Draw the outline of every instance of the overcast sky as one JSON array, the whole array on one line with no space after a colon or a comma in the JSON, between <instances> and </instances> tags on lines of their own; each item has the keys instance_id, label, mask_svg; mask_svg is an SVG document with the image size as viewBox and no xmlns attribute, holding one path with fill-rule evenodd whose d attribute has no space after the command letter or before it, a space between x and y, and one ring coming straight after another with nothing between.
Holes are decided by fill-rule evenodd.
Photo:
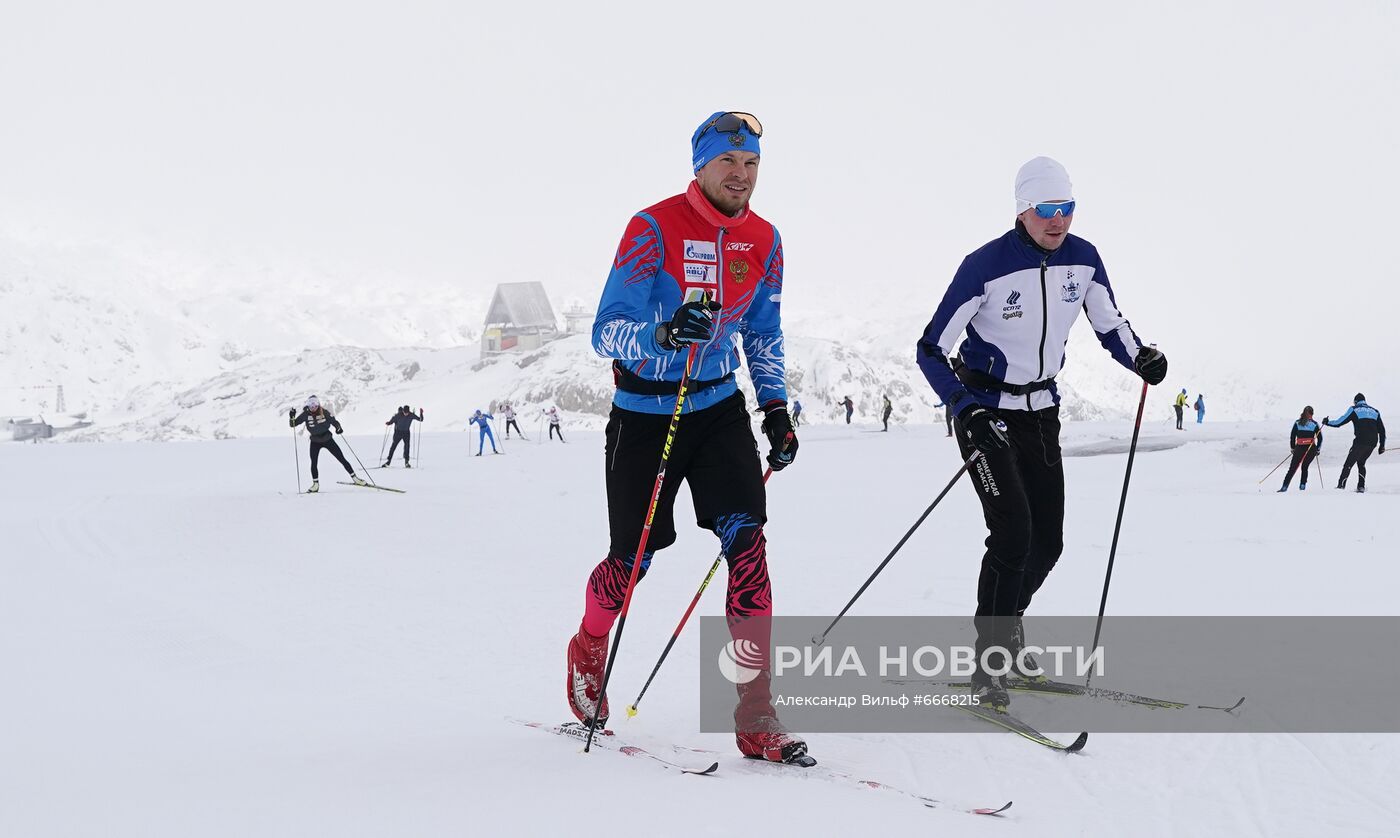
<instances>
[{"instance_id":1,"label":"overcast sky","mask_svg":"<svg viewBox=\"0 0 1400 838\"><path fill-rule=\"evenodd\" d=\"M689 180L689 134L714 109L752 110L765 122L764 157L754 207L783 231L787 261L786 312L867 311L876 317L930 313L961 257L1011 226L1013 173L1025 159L1045 153L1068 166L1080 204L1073 231L1098 244L1122 307L1140 333L1175 357L1319 380L1394 377L1386 330L1396 295L1395 237L1400 171L1400 5L1394 2L1133 4L1129 3L754 3L707 6L642 3L53 2L0 4L0 228L31 235L150 243L183 251L340 266L406 283L450 282L486 293L497 281L544 280L554 293L595 299L629 214L683 189Z\"/></svg>"}]
</instances>

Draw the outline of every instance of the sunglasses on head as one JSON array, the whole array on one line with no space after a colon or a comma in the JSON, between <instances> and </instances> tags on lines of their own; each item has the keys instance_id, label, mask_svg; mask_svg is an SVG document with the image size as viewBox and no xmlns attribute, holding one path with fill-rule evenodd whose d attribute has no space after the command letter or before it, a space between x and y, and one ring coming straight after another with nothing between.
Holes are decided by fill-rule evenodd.
<instances>
[{"instance_id":1,"label":"sunglasses on head","mask_svg":"<svg viewBox=\"0 0 1400 838\"><path fill-rule=\"evenodd\" d=\"M1075 208L1075 200L1066 200L1068 201L1050 202L1043 202L1032 205L1036 215L1043 219L1051 219L1057 215L1061 215L1067 217L1073 215Z\"/></svg>"},{"instance_id":2,"label":"sunglasses on head","mask_svg":"<svg viewBox=\"0 0 1400 838\"><path fill-rule=\"evenodd\" d=\"M762 126L759 120L751 114L742 112L725 112L709 122L701 132L701 136L712 127L718 133L737 133L745 126L754 137L761 137L763 132Z\"/></svg>"}]
</instances>

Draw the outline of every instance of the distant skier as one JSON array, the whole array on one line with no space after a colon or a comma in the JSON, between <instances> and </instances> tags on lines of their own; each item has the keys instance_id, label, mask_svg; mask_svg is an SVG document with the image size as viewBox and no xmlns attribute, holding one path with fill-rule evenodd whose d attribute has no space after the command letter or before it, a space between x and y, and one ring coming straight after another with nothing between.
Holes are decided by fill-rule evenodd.
<instances>
[{"instance_id":1,"label":"distant skier","mask_svg":"<svg viewBox=\"0 0 1400 838\"><path fill-rule=\"evenodd\" d=\"M552 406L543 412L549 423L549 438L552 440L557 431L560 442L565 442L562 432L561 421L556 407Z\"/></svg>"},{"instance_id":2,"label":"distant skier","mask_svg":"<svg viewBox=\"0 0 1400 838\"><path fill-rule=\"evenodd\" d=\"M1015 227L965 257L915 348L917 361L933 389L956 415L957 439L988 530L976 588L976 667L971 678L973 693L985 708L1009 704L1004 666L1025 678L1035 677L1039 668L1028 656L1022 616L1057 562L1064 547L1065 488L1056 375L1060 372L1071 328L1082 313L1113 360L1151 385L1160 384L1167 372L1167 359L1159 350L1143 345L1116 303L1102 259L1093 244L1069 233L1076 206L1067 170L1055 160L1038 156L1022 166L1015 179ZM1038 328L1006 314L1023 312Z\"/></svg>"},{"instance_id":3,"label":"distant skier","mask_svg":"<svg viewBox=\"0 0 1400 838\"><path fill-rule=\"evenodd\" d=\"M953 437L953 416L951 408L948 408L945 404L940 402L935 404L935 408L945 408L945 420L947 428L946 437Z\"/></svg>"},{"instance_id":4,"label":"distant skier","mask_svg":"<svg viewBox=\"0 0 1400 838\"><path fill-rule=\"evenodd\" d=\"M413 421L423 421L424 415L421 406L417 415L413 414L409 406L405 405L400 407L399 411L384 424L394 426L393 441L383 467L389 467L400 441L404 443L404 468L411 468L410 460L411 426Z\"/></svg>"},{"instance_id":5,"label":"distant skier","mask_svg":"<svg viewBox=\"0 0 1400 838\"><path fill-rule=\"evenodd\" d=\"M800 417L802 410L802 405L800 400L794 400L793 405L793 414L792 412L793 427L796 428L800 426Z\"/></svg>"},{"instance_id":6,"label":"distant skier","mask_svg":"<svg viewBox=\"0 0 1400 838\"><path fill-rule=\"evenodd\" d=\"M854 408L854 404L848 394L842 401L838 402L838 406L845 406L845 419L847 425L851 424L852 417Z\"/></svg>"},{"instance_id":7,"label":"distant skier","mask_svg":"<svg viewBox=\"0 0 1400 838\"><path fill-rule=\"evenodd\" d=\"M1293 457L1279 493L1287 492L1291 480L1300 465L1302 470L1299 486L1300 491L1305 490L1307 485L1309 464L1319 455L1322 443L1321 427L1314 419L1314 410L1312 406L1305 406L1299 418L1293 425L1290 432L1289 443Z\"/></svg>"},{"instance_id":8,"label":"distant skier","mask_svg":"<svg viewBox=\"0 0 1400 838\"><path fill-rule=\"evenodd\" d=\"M484 413L478 409L469 420L469 424L477 424L479 428L479 450L475 456L482 456L486 439L490 439L493 449L493 453L501 453L497 448L495 439L489 422L495 418L491 413Z\"/></svg>"},{"instance_id":9,"label":"distant skier","mask_svg":"<svg viewBox=\"0 0 1400 838\"><path fill-rule=\"evenodd\" d=\"M517 434L523 439L524 435L519 426L516 419L516 413L510 401L506 401L502 406L503 417L506 419L505 435L505 439L510 439L511 429L513 426Z\"/></svg>"},{"instance_id":10,"label":"distant skier","mask_svg":"<svg viewBox=\"0 0 1400 838\"><path fill-rule=\"evenodd\" d=\"M888 423L892 410L892 404L890 399L887 394L884 394L883 398L882 417L882 421L884 426L882 432L888 432Z\"/></svg>"},{"instance_id":11,"label":"distant skier","mask_svg":"<svg viewBox=\"0 0 1400 838\"><path fill-rule=\"evenodd\" d=\"M1385 429L1379 411L1367 404L1362 393L1354 395L1354 405L1336 422L1324 417L1323 424L1332 427L1340 427L1348 423L1354 423L1355 437L1342 469L1337 488L1344 489L1352 467L1356 467L1358 472L1357 493L1365 493L1366 461L1379 442L1379 454L1383 455L1385 450Z\"/></svg>"},{"instance_id":12,"label":"distant skier","mask_svg":"<svg viewBox=\"0 0 1400 838\"><path fill-rule=\"evenodd\" d=\"M1183 412L1188 400L1187 392L1184 387L1177 396L1173 405L1176 418L1176 429L1183 430Z\"/></svg>"},{"instance_id":13,"label":"distant skier","mask_svg":"<svg viewBox=\"0 0 1400 838\"><path fill-rule=\"evenodd\" d=\"M1196 411L1196 424L1202 424L1205 411L1205 403L1202 394L1198 394L1194 407Z\"/></svg>"},{"instance_id":14,"label":"distant skier","mask_svg":"<svg viewBox=\"0 0 1400 838\"><path fill-rule=\"evenodd\" d=\"M322 407L317 396L313 394L306 400L303 412L298 415L294 408L289 409L289 425L294 428L302 424L306 425L310 439L310 469L313 480L307 493L315 493L319 491L319 478L318 459L322 449L328 450L341 464L356 485L365 485L365 481L356 474L342 453L332 435L332 427L335 434L343 434L343 428L336 418Z\"/></svg>"}]
</instances>

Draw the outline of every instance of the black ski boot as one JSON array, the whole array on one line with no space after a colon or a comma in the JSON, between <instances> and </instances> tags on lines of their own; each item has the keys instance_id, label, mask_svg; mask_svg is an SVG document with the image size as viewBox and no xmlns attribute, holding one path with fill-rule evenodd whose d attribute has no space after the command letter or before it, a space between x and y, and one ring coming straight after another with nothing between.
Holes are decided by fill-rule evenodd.
<instances>
[{"instance_id":1,"label":"black ski boot","mask_svg":"<svg viewBox=\"0 0 1400 838\"><path fill-rule=\"evenodd\" d=\"M1012 632L1010 650L1012 657L1011 663L1013 675L1022 680L1035 683L1044 682L1048 680L1038 663L1034 655L1022 652L1025 646L1025 632L1022 618L1018 616L1015 620Z\"/></svg>"},{"instance_id":2,"label":"black ski boot","mask_svg":"<svg viewBox=\"0 0 1400 838\"><path fill-rule=\"evenodd\" d=\"M989 674L979 666L974 672L971 679L971 690L976 706L984 707L999 712L1006 712L1009 705L1009 695L1007 689L1005 676L994 676Z\"/></svg>"}]
</instances>

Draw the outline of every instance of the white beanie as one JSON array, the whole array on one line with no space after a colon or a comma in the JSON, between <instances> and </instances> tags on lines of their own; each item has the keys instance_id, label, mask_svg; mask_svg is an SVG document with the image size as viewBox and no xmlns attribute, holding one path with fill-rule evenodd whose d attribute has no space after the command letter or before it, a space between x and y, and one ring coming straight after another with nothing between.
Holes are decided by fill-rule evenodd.
<instances>
[{"instance_id":1,"label":"white beanie","mask_svg":"<svg viewBox=\"0 0 1400 838\"><path fill-rule=\"evenodd\" d=\"M1072 185L1066 169L1058 162L1048 157L1041 156L1032 159L1023 165L1018 171L1015 184L1015 194L1018 215L1036 204L1048 201L1073 200Z\"/></svg>"}]
</instances>

